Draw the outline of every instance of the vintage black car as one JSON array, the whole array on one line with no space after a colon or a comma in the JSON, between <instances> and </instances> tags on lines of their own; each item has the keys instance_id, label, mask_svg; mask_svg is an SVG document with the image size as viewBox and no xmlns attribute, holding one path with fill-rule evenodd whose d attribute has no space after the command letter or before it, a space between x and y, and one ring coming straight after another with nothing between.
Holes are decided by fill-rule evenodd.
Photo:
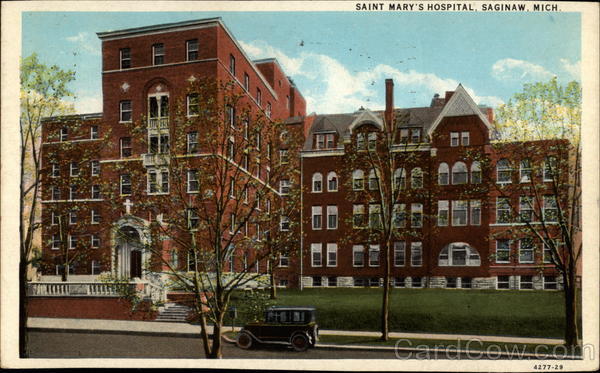
<instances>
[{"instance_id":1,"label":"vintage black car","mask_svg":"<svg viewBox=\"0 0 600 373\"><path fill-rule=\"evenodd\" d=\"M275 306L267 309L265 313L265 321L253 322L246 324L239 333L237 339L237 346L244 349L249 349L255 342L262 343L281 343L290 344L297 351L304 351L310 347L314 347L318 338L318 327L316 323L314 307L293 307Z\"/></svg>"}]
</instances>

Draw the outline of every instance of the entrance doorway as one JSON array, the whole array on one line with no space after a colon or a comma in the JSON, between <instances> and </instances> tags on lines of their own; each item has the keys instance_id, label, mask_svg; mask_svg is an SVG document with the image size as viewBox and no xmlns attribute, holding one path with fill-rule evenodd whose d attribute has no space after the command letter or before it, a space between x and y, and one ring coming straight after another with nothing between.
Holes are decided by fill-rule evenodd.
<instances>
[{"instance_id":1,"label":"entrance doorway","mask_svg":"<svg viewBox=\"0 0 600 373\"><path fill-rule=\"evenodd\" d=\"M133 278L142 278L142 246L139 233L134 227L126 226L119 229L117 239L117 265L119 277L128 279Z\"/></svg>"}]
</instances>

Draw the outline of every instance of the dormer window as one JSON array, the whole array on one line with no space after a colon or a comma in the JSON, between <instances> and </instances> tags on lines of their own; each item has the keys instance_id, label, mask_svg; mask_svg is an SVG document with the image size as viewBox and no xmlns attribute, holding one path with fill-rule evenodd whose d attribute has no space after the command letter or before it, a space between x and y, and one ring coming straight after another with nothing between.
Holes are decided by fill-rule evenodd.
<instances>
[{"instance_id":1,"label":"dormer window","mask_svg":"<svg viewBox=\"0 0 600 373\"><path fill-rule=\"evenodd\" d=\"M159 65L164 64L164 46L163 42L158 44L154 44L152 47L153 59L153 64L155 65Z\"/></svg>"},{"instance_id":2,"label":"dormer window","mask_svg":"<svg viewBox=\"0 0 600 373\"><path fill-rule=\"evenodd\" d=\"M411 129L411 142L414 143L419 143L421 139L421 128Z\"/></svg>"},{"instance_id":3,"label":"dormer window","mask_svg":"<svg viewBox=\"0 0 600 373\"><path fill-rule=\"evenodd\" d=\"M450 146L454 147L459 146L459 132L451 132L450 135Z\"/></svg>"},{"instance_id":4,"label":"dormer window","mask_svg":"<svg viewBox=\"0 0 600 373\"><path fill-rule=\"evenodd\" d=\"M326 147L329 148L329 149L334 147L334 134L327 134L326 137Z\"/></svg>"},{"instance_id":5,"label":"dormer window","mask_svg":"<svg viewBox=\"0 0 600 373\"><path fill-rule=\"evenodd\" d=\"M404 128L400 130L400 142L403 143L407 143L408 141L409 134L409 130L405 128Z\"/></svg>"},{"instance_id":6,"label":"dormer window","mask_svg":"<svg viewBox=\"0 0 600 373\"><path fill-rule=\"evenodd\" d=\"M373 151L376 149L377 135L378 134L374 132L370 132L368 135L368 142L367 147L368 145L368 150Z\"/></svg>"},{"instance_id":7,"label":"dormer window","mask_svg":"<svg viewBox=\"0 0 600 373\"><path fill-rule=\"evenodd\" d=\"M318 134L314 136L316 137L315 141L315 149L324 149L325 145L325 135L321 134Z\"/></svg>"}]
</instances>

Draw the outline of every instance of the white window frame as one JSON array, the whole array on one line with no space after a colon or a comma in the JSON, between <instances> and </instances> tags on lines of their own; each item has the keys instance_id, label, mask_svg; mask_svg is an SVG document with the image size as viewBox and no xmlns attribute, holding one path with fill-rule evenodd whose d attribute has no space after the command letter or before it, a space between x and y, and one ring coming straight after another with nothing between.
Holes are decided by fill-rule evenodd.
<instances>
[{"instance_id":1,"label":"white window frame","mask_svg":"<svg viewBox=\"0 0 600 373\"><path fill-rule=\"evenodd\" d=\"M288 179L283 179L281 180L280 181L280 186L279 191L280 195L287 195L289 194L290 182Z\"/></svg>"},{"instance_id":2,"label":"white window frame","mask_svg":"<svg viewBox=\"0 0 600 373\"><path fill-rule=\"evenodd\" d=\"M91 199L101 199L101 194L100 185L92 185L91 188L91 193L90 195Z\"/></svg>"},{"instance_id":3,"label":"white window frame","mask_svg":"<svg viewBox=\"0 0 600 373\"><path fill-rule=\"evenodd\" d=\"M532 275L520 275L518 284L519 286L519 290L534 290L534 276ZM526 277L531 277L531 281L524 282L524 278L528 278ZM527 283L527 287L524 288L523 285Z\"/></svg>"},{"instance_id":4,"label":"white window frame","mask_svg":"<svg viewBox=\"0 0 600 373\"><path fill-rule=\"evenodd\" d=\"M186 95L186 111L187 117L195 117L199 115L199 95L196 93L193 93ZM195 99L196 101L195 103L191 100ZM191 110L194 108L195 106L195 110Z\"/></svg>"},{"instance_id":5,"label":"white window frame","mask_svg":"<svg viewBox=\"0 0 600 373\"><path fill-rule=\"evenodd\" d=\"M464 226L468 225L468 200L452 200L452 226ZM464 222L461 223L459 213L464 212Z\"/></svg>"},{"instance_id":6,"label":"white window frame","mask_svg":"<svg viewBox=\"0 0 600 373\"><path fill-rule=\"evenodd\" d=\"M366 219L365 208L364 204L353 204L353 221L352 219L354 229L358 229L365 228L366 224ZM357 225L357 216L361 216L361 220L362 224L361 225Z\"/></svg>"},{"instance_id":7,"label":"white window frame","mask_svg":"<svg viewBox=\"0 0 600 373\"><path fill-rule=\"evenodd\" d=\"M364 190L364 171L360 170L361 169L357 169L353 171L352 176L352 186L354 191L357 191ZM357 184L360 183L360 185Z\"/></svg>"},{"instance_id":8,"label":"white window frame","mask_svg":"<svg viewBox=\"0 0 600 373\"><path fill-rule=\"evenodd\" d=\"M449 185L450 183L450 169L447 163L443 162L441 162L438 167L438 185ZM442 175L445 175L445 180L443 180Z\"/></svg>"},{"instance_id":9,"label":"white window frame","mask_svg":"<svg viewBox=\"0 0 600 373\"><path fill-rule=\"evenodd\" d=\"M495 262L498 263L510 263L511 241L512 240L506 239L498 239L494 242L496 243L495 254ZM502 252L506 252L506 259L499 259L500 257L500 253ZM507 246L506 248L501 248L500 243L502 242L506 242Z\"/></svg>"},{"instance_id":10,"label":"white window frame","mask_svg":"<svg viewBox=\"0 0 600 373\"><path fill-rule=\"evenodd\" d=\"M323 263L322 252L322 248L323 244L321 243L312 243L311 246L311 267L322 267ZM318 258L318 261L314 260Z\"/></svg>"},{"instance_id":11,"label":"white window frame","mask_svg":"<svg viewBox=\"0 0 600 373\"><path fill-rule=\"evenodd\" d=\"M98 139L99 132L98 131L98 126L94 125L90 126L90 139Z\"/></svg>"},{"instance_id":12,"label":"white window frame","mask_svg":"<svg viewBox=\"0 0 600 373\"><path fill-rule=\"evenodd\" d=\"M77 247L77 240L78 242L77 236L69 234L68 237L68 249L73 250Z\"/></svg>"},{"instance_id":13,"label":"white window frame","mask_svg":"<svg viewBox=\"0 0 600 373\"><path fill-rule=\"evenodd\" d=\"M323 223L322 214L322 206L312 206L311 218L312 224L312 230L322 230ZM318 217L318 219L315 218ZM315 224L318 223L320 224Z\"/></svg>"},{"instance_id":14,"label":"white window frame","mask_svg":"<svg viewBox=\"0 0 600 373\"><path fill-rule=\"evenodd\" d=\"M327 243L327 249L326 247L327 253L327 259L326 257L327 262L326 266L329 267L337 267L337 253L338 249L337 247L337 243Z\"/></svg>"},{"instance_id":15,"label":"white window frame","mask_svg":"<svg viewBox=\"0 0 600 373\"><path fill-rule=\"evenodd\" d=\"M152 46L152 64L153 66L157 66L165 64L165 54L164 43L157 43L153 45ZM157 57L162 57L162 62L158 63L157 62Z\"/></svg>"},{"instance_id":16,"label":"white window frame","mask_svg":"<svg viewBox=\"0 0 600 373\"><path fill-rule=\"evenodd\" d=\"M481 202L480 200L470 200L469 203L469 207L470 211L469 220L470 225L475 226L480 226L482 217Z\"/></svg>"},{"instance_id":17,"label":"white window frame","mask_svg":"<svg viewBox=\"0 0 600 373\"><path fill-rule=\"evenodd\" d=\"M469 174L468 169L465 163L460 161L458 161L453 164L452 171L452 185L463 185L468 183L469 179L468 174ZM458 175L464 175L464 181L460 182L456 180Z\"/></svg>"},{"instance_id":18,"label":"white window frame","mask_svg":"<svg viewBox=\"0 0 600 373\"><path fill-rule=\"evenodd\" d=\"M337 175L334 171L330 171L327 175L327 188L328 192L337 192L338 190L338 179ZM331 188L333 182L334 184L335 182L334 188Z\"/></svg>"},{"instance_id":19,"label":"white window frame","mask_svg":"<svg viewBox=\"0 0 600 373\"><path fill-rule=\"evenodd\" d=\"M195 61L199 59L199 43L198 39L192 39L186 41L186 61ZM195 52L196 53L196 57L194 58L190 58L190 54L191 52ZM193 49L194 45L195 43L195 49L194 47Z\"/></svg>"},{"instance_id":20,"label":"white window frame","mask_svg":"<svg viewBox=\"0 0 600 373\"><path fill-rule=\"evenodd\" d=\"M416 242L411 242L411 266L414 267L421 267L423 264L423 255L422 242L418 241Z\"/></svg>"},{"instance_id":21,"label":"white window frame","mask_svg":"<svg viewBox=\"0 0 600 373\"><path fill-rule=\"evenodd\" d=\"M556 173L557 165L558 161L557 161L556 157L550 156L545 158L544 162L543 171L543 181L546 182L551 182L554 180L554 176Z\"/></svg>"},{"instance_id":22,"label":"white window frame","mask_svg":"<svg viewBox=\"0 0 600 373\"><path fill-rule=\"evenodd\" d=\"M288 149L281 149L279 150L280 160L280 164L288 164L289 162L288 153Z\"/></svg>"},{"instance_id":23,"label":"white window frame","mask_svg":"<svg viewBox=\"0 0 600 373\"><path fill-rule=\"evenodd\" d=\"M90 239L90 244L91 248L99 248L101 243L100 238L97 234L91 234Z\"/></svg>"},{"instance_id":24,"label":"white window frame","mask_svg":"<svg viewBox=\"0 0 600 373\"><path fill-rule=\"evenodd\" d=\"M99 261L96 260L92 260L91 263L91 275L97 275L101 273L101 267Z\"/></svg>"},{"instance_id":25,"label":"white window frame","mask_svg":"<svg viewBox=\"0 0 600 373\"><path fill-rule=\"evenodd\" d=\"M319 172L314 172L312 176L312 193L322 193L323 191L323 177L321 173Z\"/></svg>"},{"instance_id":26,"label":"white window frame","mask_svg":"<svg viewBox=\"0 0 600 373\"><path fill-rule=\"evenodd\" d=\"M543 198L542 216L545 223L555 223L559 222L559 216L558 201L555 195L544 195ZM555 211L554 214L555 218L549 218L547 211Z\"/></svg>"},{"instance_id":27,"label":"white window frame","mask_svg":"<svg viewBox=\"0 0 600 373\"><path fill-rule=\"evenodd\" d=\"M556 276L546 275L542 275L543 289L544 290L558 290L558 281ZM552 278L554 280L552 281L547 281L548 278ZM553 286L554 287L550 288L547 286L551 284L553 284Z\"/></svg>"},{"instance_id":28,"label":"white window frame","mask_svg":"<svg viewBox=\"0 0 600 373\"><path fill-rule=\"evenodd\" d=\"M133 150L132 141L131 137L121 137L120 140L120 157L123 158L127 158L133 156ZM125 155L124 149L129 149L130 154L129 155ZM124 146L124 141L125 143L127 138L129 142L129 146Z\"/></svg>"},{"instance_id":29,"label":"white window frame","mask_svg":"<svg viewBox=\"0 0 600 373\"><path fill-rule=\"evenodd\" d=\"M119 102L119 122L122 123L131 123L132 121L132 104L131 100L123 100ZM127 114L128 112L129 119L124 119L125 114ZM129 107L127 108L123 107L127 104Z\"/></svg>"},{"instance_id":30,"label":"white window frame","mask_svg":"<svg viewBox=\"0 0 600 373\"><path fill-rule=\"evenodd\" d=\"M533 241L529 238L524 238L526 239L522 239L518 240L518 249L519 257L518 255L519 263L526 264L531 264L535 262L535 245ZM531 240L531 248L526 250L524 250L523 245L523 241L525 241L526 240ZM531 260L524 260L522 255L526 252L531 252Z\"/></svg>"},{"instance_id":31,"label":"white window frame","mask_svg":"<svg viewBox=\"0 0 600 373\"><path fill-rule=\"evenodd\" d=\"M520 183L528 183L532 182L532 175L533 173L531 161L529 158L525 158L520 161L519 176Z\"/></svg>"},{"instance_id":32,"label":"white window frame","mask_svg":"<svg viewBox=\"0 0 600 373\"><path fill-rule=\"evenodd\" d=\"M421 168L420 167L416 167L411 170L411 188L414 189L419 189L423 188L423 172Z\"/></svg>"},{"instance_id":33,"label":"white window frame","mask_svg":"<svg viewBox=\"0 0 600 373\"><path fill-rule=\"evenodd\" d=\"M461 139L460 139L462 147L463 146L469 146L470 144L470 133L467 131L463 131L465 132L461 132ZM466 138L466 142L465 140Z\"/></svg>"},{"instance_id":34,"label":"white window frame","mask_svg":"<svg viewBox=\"0 0 600 373\"><path fill-rule=\"evenodd\" d=\"M394 204L392 212L393 216L393 227L396 228L404 228L406 225L406 204L402 203L403 204Z\"/></svg>"},{"instance_id":35,"label":"white window frame","mask_svg":"<svg viewBox=\"0 0 600 373\"><path fill-rule=\"evenodd\" d=\"M404 267L406 264L406 242L404 241L397 241L395 242L394 243L394 267Z\"/></svg>"},{"instance_id":36,"label":"white window frame","mask_svg":"<svg viewBox=\"0 0 600 373\"><path fill-rule=\"evenodd\" d=\"M77 214L76 212L72 211L70 211L69 214L69 225L73 225L77 224L78 219Z\"/></svg>"},{"instance_id":37,"label":"white window frame","mask_svg":"<svg viewBox=\"0 0 600 373\"><path fill-rule=\"evenodd\" d=\"M511 216L510 199L507 197L497 197L496 202L496 223L499 224L509 224L511 220ZM501 221L500 217L503 215L502 211L505 211L507 215L507 220L509 221ZM503 201L506 201L506 205L504 205Z\"/></svg>"},{"instance_id":38,"label":"white window frame","mask_svg":"<svg viewBox=\"0 0 600 373\"><path fill-rule=\"evenodd\" d=\"M352 257L353 267L364 267L365 263L364 252L364 245L353 245L352 250ZM357 255L355 254L360 253L361 262L357 263L356 259Z\"/></svg>"},{"instance_id":39,"label":"white window frame","mask_svg":"<svg viewBox=\"0 0 600 373\"><path fill-rule=\"evenodd\" d=\"M412 204L411 205L411 228L422 228L423 226L423 204L419 203L414 203ZM420 216L418 220L414 219L418 216ZM418 221L418 225L414 223Z\"/></svg>"},{"instance_id":40,"label":"white window frame","mask_svg":"<svg viewBox=\"0 0 600 373\"><path fill-rule=\"evenodd\" d=\"M186 153L189 154L194 154L198 153L199 146L198 139L198 132L196 131L191 131L186 134Z\"/></svg>"},{"instance_id":41,"label":"white window frame","mask_svg":"<svg viewBox=\"0 0 600 373\"><path fill-rule=\"evenodd\" d=\"M121 48L119 51L119 60L120 70L127 69L132 67L131 61L131 48L127 47L125 48ZM123 64L124 61L129 61L129 65L128 67L124 67ZM128 56L129 57L123 57L124 53L123 53L126 49Z\"/></svg>"},{"instance_id":42,"label":"white window frame","mask_svg":"<svg viewBox=\"0 0 600 373\"><path fill-rule=\"evenodd\" d=\"M460 144L460 133L458 132L450 132L450 146L453 147L458 147Z\"/></svg>"},{"instance_id":43,"label":"white window frame","mask_svg":"<svg viewBox=\"0 0 600 373\"><path fill-rule=\"evenodd\" d=\"M71 162L70 163L70 177L78 177L80 173L79 163L77 161L73 161Z\"/></svg>"},{"instance_id":44,"label":"white window frame","mask_svg":"<svg viewBox=\"0 0 600 373\"><path fill-rule=\"evenodd\" d=\"M188 170L187 173L187 193L198 193L200 188L199 187L199 175L198 170L194 169L192 170ZM196 187L194 189L193 187L193 183L196 183Z\"/></svg>"},{"instance_id":45,"label":"white window frame","mask_svg":"<svg viewBox=\"0 0 600 373\"><path fill-rule=\"evenodd\" d=\"M471 171L470 180L471 184L481 184L482 182L482 174L480 162L476 161L474 161L471 165ZM477 177L474 176L477 175Z\"/></svg>"},{"instance_id":46,"label":"white window frame","mask_svg":"<svg viewBox=\"0 0 600 373\"><path fill-rule=\"evenodd\" d=\"M92 160L90 163L91 172L91 176L99 176L100 174L100 162L97 160Z\"/></svg>"},{"instance_id":47,"label":"white window frame","mask_svg":"<svg viewBox=\"0 0 600 373\"><path fill-rule=\"evenodd\" d=\"M129 174L121 174L119 179L120 183L119 187L120 195L124 196L125 195L131 195L132 193L132 188L131 175ZM129 193L123 193L123 186L127 186L128 185L129 187ZM124 183L124 178L129 178L129 182L128 183Z\"/></svg>"},{"instance_id":48,"label":"white window frame","mask_svg":"<svg viewBox=\"0 0 600 373\"><path fill-rule=\"evenodd\" d=\"M338 228L338 207L335 205L328 205L327 208L327 230L334 230ZM330 218L334 217L334 219L333 220ZM331 224L333 221L334 225Z\"/></svg>"},{"instance_id":49,"label":"white window frame","mask_svg":"<svg viewBox=\"0 0 600 373\"><path fill-rule=\"evenodd\" d=\"M448 200L439 200L438 203L438 216L437 225L440 226L448 226L449 224L450 212L450 205ZM446 213L444 217L442 213Z\"/></svg>"},{"instance_id":50,"label":"white window frame","mask_svg":"<svg viewBox=\"0 0 600 373\"><path fill-rule=\"evenodd\" d=\"M60 131L60 141L63 142L68 140L68 128L64 127L62 127Z\"/></svg>"},{"instance_id":51,"label":"white window frame","mask_svg":"<svg viewBox=\"0 0 600 373\"><path fill-rule=\"evenodd\" d=\"M496 164L496 184L508 184L512 183L512 168L508 159L504 158L499 160ZM509 175L508 179L506 180L505 174Z\"/></svg>"},{"instance_id":52,"label":"white window frame","mask_svg":"<svg viewBox=\"0 0 600 373\"><path fill-rule=\"evenodd\" d=\"M99 214L97 210L93 209L90 210L91 214L91 224L98 224L100 223L101 215Z\"/></svg>"},{"instance_id":53,"label":"white window frame","mask_svg":"<svg viewBox=\"0 0 600 373\"><path fill-rule=\"evenodd\" d=\"M380 256L381 254L380 249L380 245L376 244L371 244L373 245L369 245L368 258L368 266L371 267L379 267L381 263L381 259ZM373 261L372 253L377 253L376 258L378 259L375 261Z\"/></svg>"},{"instance_id":54,"label":"white window frame","mask_svg":"<svg viewBox=\"0 0 600 373\"><path fill-rule=\"evenodd\" d=\"M290 221L289 217L285 216L286 215L281 215L280 218L280 231L285 232L289 231L289 227Z\"/></svg>"},{"instance_id":55,"label":"white window frame","mask_svg":"<svg viewBox=\"0 0 600 373\"><path fill-rule=\"evenodd\" d=\"M60 248L61 241L60 239L60 235L58 234L53 234L51 240L51 250L59 250Z\"/></svg>"},{"instance_id":56,"label":"white window frame","mask_svg":"<svg viewBox=\"0 0 600 373\"><path fill-rule=\"evenodd\" d=\"M381 229L382 225L381 206L380 204L369 204L369 209L368 224L369 228L374 229Z\"/></svg>"},{"instance_id":57,"label":"white window frame","mask_svg":"<svg viewBox=\"0 0 600 373\"><path fill-rule=\"evenodd\" d=\"M520 196L519 199L519 218L521 222L527 222L525 221L527 220L523 219L524 214L526 214L530 217L529 222L533 222L535 219L535 215L533 203L533 197L529 196Z\"/></svg>"}]
</instances>

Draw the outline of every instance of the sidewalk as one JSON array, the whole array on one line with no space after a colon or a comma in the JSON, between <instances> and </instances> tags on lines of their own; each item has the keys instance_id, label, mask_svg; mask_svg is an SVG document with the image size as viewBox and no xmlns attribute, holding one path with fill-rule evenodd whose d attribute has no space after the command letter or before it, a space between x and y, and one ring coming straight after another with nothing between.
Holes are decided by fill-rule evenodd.
<instances>
[{"instance_id":1,"label":"sidewalk","mask_svg":"<svg viewBox=\"0 0 600 373\"><path fill-rule=\"evenodd\" d=\"M78 319L33 317L28 319L28 327L34 329L45 329L69 331L107 332L111 333L126 332L130 334L158 334L166 336L180 336L199 337L200 326L186 323L148 321L104 320L96 319ZM463 340L476 339L486 342L520 343L529 344L560 344L565 342L561 339L512 337L506 336L492 336L424 333L411 333L389 332L390 338L424 339L447 340ZM319 329L319 335L338 335L380 337L380 332L360 331L324 330ZM231 326L225 326L224 331L232 331ZM212 333L212 326L209 326L209 333ZM238 332L239 327L233 329Z\"/></svg>"}]
</instances>

